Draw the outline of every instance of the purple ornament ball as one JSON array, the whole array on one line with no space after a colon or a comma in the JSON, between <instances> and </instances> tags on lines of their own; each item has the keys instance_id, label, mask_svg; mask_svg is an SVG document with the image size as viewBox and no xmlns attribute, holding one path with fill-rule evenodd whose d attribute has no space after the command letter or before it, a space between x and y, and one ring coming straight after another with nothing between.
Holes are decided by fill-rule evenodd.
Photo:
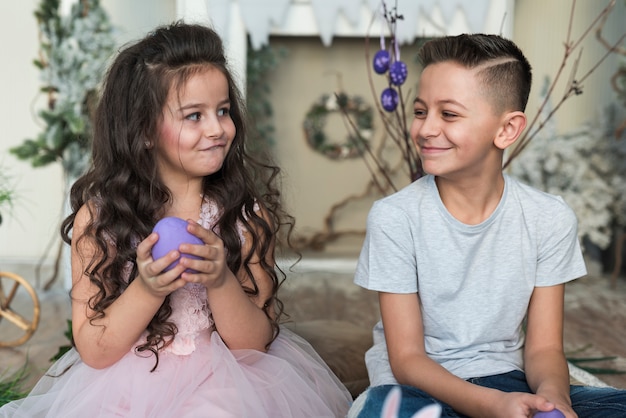
<instances>
[{"instance_id":1,"label":"purple ornament ball","mask_svg":"<svg viewBox=\"0 0 626 418\"><path fill-rule=\"evenodd\" d=\"M390 79L391 83L398 86L404 83L408 75L408 71L407 67L405 63L401 61L396 61L391 64L389 71Z\"/></svg>"},{"instance_id":2,"label":"purple ornament ball","mask_svg":"<svg viewBox=\"0 0 626 418\"><path fill-rule=\"evenodd\" d=\"M389 69L390 55L387 50L379 50L375 55L373 61L373 65L374 71L378 74L383 74Z\"/></svg>"},{"instance_id":3,"label":"purple ornament ball","mask_svg":"<svg viewBox=\"0 0 626 418\"><path fill-rule=\"evenodd\" d=\"M392 112L397 108L399 101L399 96L396 90L390 87L388 87L382 91L381 96L381 103L383 108L388 112Z\"/></svg>"},{"instance_id":4,"label":"purple ornament ball","mask_svg":"<svg viewBox=\"0 0 626 418\"><path fill-rule=\"evenodd\" d=\"M537 412L534 416L534 418L565 418L565 416L562 412L557 409L553 409L552 411L544 412Z\"/></svg>"},{"instance_id":5,"label":"purple ornament ball","mask_svg":"<svg viewBox=\"0 0 626 418\"><path fill-rule=\"evenodd\" d=\"M188 222L180 218L174 217L166 217L157 222L153 229L159 236L158 240L152 248L152 256L154 260L162 257L172 250L178 250L179 246L184 243L202 245L203 241L187 231L187 226ZM177 259L163 270L168 271L173 268L179 263ZM184 257L198 259L199 257L188 254L180 254ZM197 272L188 268L186 271L192 273Z\"/></svg>"}]
</instances>

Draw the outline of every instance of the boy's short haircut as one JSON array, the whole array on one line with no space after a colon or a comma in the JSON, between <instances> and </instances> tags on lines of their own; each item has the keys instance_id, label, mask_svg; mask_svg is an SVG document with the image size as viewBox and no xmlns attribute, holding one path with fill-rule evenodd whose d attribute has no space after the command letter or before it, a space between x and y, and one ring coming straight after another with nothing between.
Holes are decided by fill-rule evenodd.
<instances>
[{"instance_id":1,"label":"boy's short haircut","mask_svg":"<svg viewBox=\"0 0 626 418\"><path fill-rule=\"evenodd\" d=\"M449 36L433 39L425 43L418 53L418 57L424 68L432 64L447 61L453 61L469 69L478 69L477 75L485 90L486 95L491 98L496 112L515 111L524 111L529 97L532 79L531 66L521 50L515 43L498 35L486 34L464 34L456 36Z\"/></svg>"}]
</instances>

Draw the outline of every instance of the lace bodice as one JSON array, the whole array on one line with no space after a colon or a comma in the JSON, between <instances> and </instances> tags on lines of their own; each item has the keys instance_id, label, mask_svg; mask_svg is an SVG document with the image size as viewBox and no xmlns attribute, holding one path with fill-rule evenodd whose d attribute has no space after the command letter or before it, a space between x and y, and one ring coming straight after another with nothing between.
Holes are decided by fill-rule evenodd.
<instances>
[{"instance_id":1,"label":"lace bodice","mask_svg":"<svg viewBox=\"0 0 626 418\"><path fill-rule=\"evenodd\" d=\"M184 287L173 292L170 297L170 304L172 311L169 321L175 323L178 331L173 341L165 350L178 355L187 355L191 353L195 350L195 337L201 332L209 329L213 324L207 301L206 289L203 285L195 283L188 283Z\"/></svg>"},{"instance_id":2,"label":"lace bodice","mask_svg":"<svg viewBox=\"0 0 626 418\"><path fill-rule=\"evenodd\" d=\"M173 312L168 320L176 324L178 331L173 341L165 350L178 355L187 355L195 351L195 339L198 334L209 329L214 324L208 306L206 289L202 284L188 283L182 288L172 293L170 297L170 304ZM214 202L205 199L202 205L198 223L207 229L213 228L219 216L219 209ZM245 239L243 233L243 226L238 224L239 237L243 243Z\"/></svg>"}]
</instances>

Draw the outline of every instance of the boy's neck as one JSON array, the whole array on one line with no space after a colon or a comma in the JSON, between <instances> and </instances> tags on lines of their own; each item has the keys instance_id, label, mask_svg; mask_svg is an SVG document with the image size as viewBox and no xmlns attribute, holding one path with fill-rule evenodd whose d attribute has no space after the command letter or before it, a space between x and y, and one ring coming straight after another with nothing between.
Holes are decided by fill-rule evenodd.
<instances>
[{"instance_id":1,"label":"boy's neck","mask_svg":"<svg viewBox=\"0 0 626 418\"><path fill-rule=\"evenodd\" d=\"M498 176L486 181L484 179L450 180L440 177L435 178L440 197L444 205L450 214L459 221L465 224L471 225L475 225L484 221L493 213L500 202L504 189L504 178L501 171Z\"/></svg>"}]
</instances>

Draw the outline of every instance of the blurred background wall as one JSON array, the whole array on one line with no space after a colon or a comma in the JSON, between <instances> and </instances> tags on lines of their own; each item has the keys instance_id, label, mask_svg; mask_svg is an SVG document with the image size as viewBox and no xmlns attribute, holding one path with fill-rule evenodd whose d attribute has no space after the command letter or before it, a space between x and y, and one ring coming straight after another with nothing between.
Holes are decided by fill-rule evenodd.
<instances>
[{"instance_id":1,"label":"blurred background wall","mask_svg":"<svg viewBox=\"0 0 626 418\"><path fill-rule=\"evenodd\" d=\"M343 92L351 96L361 96L373 107L376 100L370 91L365 58L365 43L362 37L335 35L328 46L319 36L310 35L297 37L276 29L269 35L269 46L287 51L267 78L270 93L268 99L272 106L275 143L271 149L284 172L284 192L288 208L297 219L298 233L304 240L324 228L324 219L334 204L353 194L361 194L369 179L369 172L360 159L332 160L311 149L304 139L302 124L309 108L321 95ZM27 162L17 160L8 150L28 138L34 138L43 127L36 117L37 110L46 104L40 92L39 72L31 63L38 53L38 32L33 12L38 4L37 0L0 1L0 14L5 22L0 27L0 52L2 59L0 70L0 166L15 186L16 200L12 210L2 214L4 219L0 229L0 266L15 263L53 262L56 254L60 219L63 213L65 193L62 173L58 164L35 169ZM524 50L534 69L535 82L527 112L531 116L536 113L542 80L555 74L561 63L569 23L571 0L491 0L493 8L507 16L489 16L491 28L483 29L492 33L501 31L512 39ZM116 35L119 45L142 36L157 24L166 23L189 13L198 2L166 0L102 0L101 4L109 14L118 31ZM598 117L607 104L617 102L609 81L621 61L619 56L612 55L584 82L583 93L566 102L555 119L559 131L565 132ZM338 230L361 230L375 194L347 205L334 219ZM570 37L576 40L609 1L578 0ZM584 39L579 73L585 73L606 51L592 34ZM324 246L324 253L356 255L363 237L357 234L333 241ZM605 27L605 37L614 41L623 33L626 14L624 2L619 0ZM409 66L409 78L405 85L405 92L414 91L419 69L413 58L420 43L402 45L402 56ZM345 141L347 130L340 115L328 116L325 130L329 138L339 142ZM241 42L230 36L227 44L238 72L244 74L245 54L237 50ZM383 77L374 77L375 89L379 92L384 86ZM371 54L378 49L377 33L372 33ZM374 139L381 135L380 121L374 120ZM460 28L469 30L461 12L457 12ZM419 23L403 21L399 25L414 25L419 32ZM562 91L565 84L560 84L555 91ZM293 1L301 5L309 1Z\"/></svg>"}]
</instances>

